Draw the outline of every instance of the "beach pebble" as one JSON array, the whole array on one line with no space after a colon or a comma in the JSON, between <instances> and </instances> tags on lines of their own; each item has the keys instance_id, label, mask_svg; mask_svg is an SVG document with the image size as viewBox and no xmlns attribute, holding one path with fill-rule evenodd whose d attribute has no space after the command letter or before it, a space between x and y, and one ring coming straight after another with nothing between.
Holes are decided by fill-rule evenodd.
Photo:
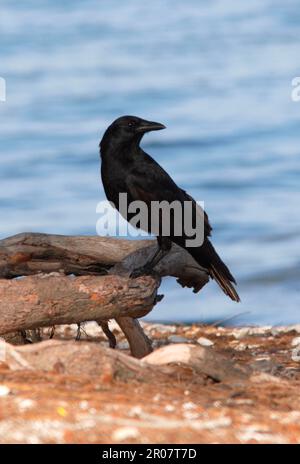
<instances>
[{"instance_id":1,"label":"beach pebble","mask_svg":"<svg viewBox=\"0 0 300 464\"><path fill-rule=\"evenodd\" d=\"M272 335L271 331L273 330L272 326L263 326L261 327L246 327L233 330L232 335L237 339L241 339L247 336L264 336L268 334Z\"/></svg>"},{"instance_id":2,"label":"beach pebble","mask_svg":"<svg viewBox=\"0 0 300 464\"><path fill-rule=\"evenodd\" d=\"M291 330L293 330L297 332L298 333L300 333L300 324L295 324L291 326L290 325Z\"/></svg>"},{"instance_id":3,"label":"beach pebble","mask_svg":"<svg viewBox=\"0 0 300 464\"><path fill-rule=\"evenodd\" d=\"M8 395L10 393L10 389L5 385L0 385L0 397L4 397Z\"/></svg>"},{"instance_id":4,"label":"beach pebble","mask_svg":"<svg viewBox=\"0 0 300 464\"><path fill-rule=\"evenodd\" d=\"M176 330L176 326L160 324L152 324L149 326L149 330L150 332L154 331L158 332L162 334L171 333L175 333L177 329Z\"/></svg>"},{"instance_id":5,"label":"beach pebble","mask_svg":"<svg viewBox=\"0 0 300 464\"><path fill-rule=\"evenodd\" d=\"M83 410L87 410L89 408L89 404L88 401L84 400L82 400L79 404L79 408Z\"/></svg>"},{"instance_id":6,"label":"beach pebble","mask_svg":"<svg viewBox=\"0 0 300 464\"><path fill-rule=\"evenodd\" d=\"M130 349L129 344L127 340L123 341L118 343L118 349L123 350L128 350Z\"/></svg>"},{"instance_id":7,"label":"beach pebble","mask_svg":"<svg viewBox=\"0 0 300 464\"><path fill-rule=\"evenodd\" d=\"M281 332L281 330L279 328L275 327L271 329L271 333L273 337L274 335L274 337L280 334Z\"/></svg>"},{"instance_id":8,"label":"beach pebble","mask_svg":"<svg viewBox=\"0 0 300 464\"><path fill-rule=\"evenodd\" d=\"M270 356L266 355L264 356L257 356L256 358L256 362L263 362L268 361L266 362L270 361L271 357L270 359Z\"/></svg>"},{"instance_id":9,"label":"beach pebble","mask_svg":"<svg viewBox=\"0 0 300 464\"><path fill-rule=\"evenodd\" d=\"M140 435L140 433L138 429L134 427L122 427L115 430L112 435L112 439L117 442L126 440L131 439L138 438Z\"/></svg>"},{"instance_id":10,"label":"beach pebble","mask_svg":"<svg viewBox=\"0 0 300 464\"><path fill-rule=\"evenodd\" d=\"M235 350L238 351L243 351L247 349L247 345L243 343L240 344L234 347Z\"/></svg>"},{"instance_id":11,"label":"beach pebble","mask_svg":"<svg viewBox=\"0 0 300 464\"><path fill-rule=\"evenodd\" d=\"M190 411L184 411L183 416L186 420L194 420L199 418L200 416L200 414L196 412Z\"/></svg>"},{"instance_id":12,"label":"beach pebble","mask_svg":"<svg viewBox=\"0 0 300 464\"><path fill-rule=\"evenodd\" d=\"M269 325L269 326L254 327L250 328L249 333L250 335L254 335L258 336L261 335L265 335L271 332L271 331L273 327Z\"/></svg>"},{"instance_id":13,"label":"beach pebble","mask_svg":"<svg viewBox=\"0 0 300 464\"><path fill-rule=\"evenodd\" d=\"M198 423L193 423L193 428L201 430L213 430L220 427L229 427L232 423L232 421L230 417L219 417L219 418L200 421L196 422Z\"/></svg>"},{"instance_id":14,"label":"beach pebble","mask_svg":"<svg viewBox=\"0 0 300 464\"><path fill-rule=\"evenodd\" d=\"M168 337L168 341L172 343L187 343L190 341L186 338L181 336L176 335L172 335Z\"/></svg>"},{"instance_id":15,"label":"beach pebble","mask_svg":"<svg viewBox=\"0 0 300 464\"><path fill-rule=\"evenodd\" d=\"M293 337L291 344L292 346L296 346L300 345L300 337L295 337L294 339Z\"/></svg>"},{"instance_id":16,"label":"beach pebble","mask_svg":"<svg viewBox=\"0 0 300 464\"><path fill-rule=\"evenodd\" d=\"M206 347L214 345L214 342L209 339L204 337L201 337L197 339L197 343L201 345L202 346Z\"/></svg>"},{"instance_id":17,"label":"beach pebble","mask_svg":"<svg viewBox=\"0 0 300 464\"><path fill-rule=\"evenodd\" d=\"M187 403L183 403L182 408L182 409L187 410L195 409L196 408L196 404L192 402L185 402Z\"/></svg>"},{"instance_id":18,"label":"beach pebble","mask_svg":"<svg viewBox=\"0 0 300 464\"><path fill-rule=\"evenodd\" d=\"M300 324L295 324L293 325L281 326L277 327L280 333L288 333L294 331L298 333L300 333Z\"/></svg>"},{"instance_id":19,"label":"beach pebble","mask_svg":"<svg viewBox=\"0 0 300 464\"><path fill-rule=\"evenodd\" d=\"M136 405L132 407L129 411L128 415L131 417L139 417L141 416L143 411L142 410L141 406L137 405Z\"/></svg>"},{"instance_id":20,"label":"beach pebble","mask_svg":"<svg viewBox=\"0 0 300 464\"><path fill-rule=\"evenodd\" d=\"M279 434L274 434L268 430L265 432L260 430L256 430L256 427L260 427L255 425L253 426L243 427L236 435L239 441L244 443L251 442L255 441L261 443L282 444L286 444L286 439L283 435Z\"/></svg>"},{"instance_id":21,"label":"beach pebble","mask_svg":"<svg viewBox=\"0 0 300 464\"><path fill-rule=\"evenodd\" d=\"M25 411L33 408L36 402L30 399L17 399L17 403L19 408L21 411Z\"/></svg>"},{"instance_id":22,"label":"beach pebble","mask_svg":"<svg viewBox=\"0 0 300 464\"><path fill-rule=\"evenodd\" d=\"M234 337L234 338L238 339L238 340L243 338L249 334L250 329L246 327L247 328L244 328L236 330L232 333Z\"/></svg>"},{"instance_id":23,"label":"beach pebble","mask_svg":"<svg viewBox=\"0 0 300 464\"><path fill-rule=\"evenodd\" d=\"M283 424L299 424L300 416L300 411L291 411L291 412L287 414L285 418L280 417L280 422Z\"/></svg>"},{"instance_id":24,"label":"beach pebble","mask_svg":"<svg viewBox=\"0 0 300 464\"><path fill-rule=\"evenodd\" d=\"M300 360L300 346L298 345L294 347L292 351L291 359L295 362L299 362Z\"/></svg>"},{"instance_id":25,"label":"beach pebble","mask_svg":"<svg viewBox=\"0 0 300 464\"><path fill-rule=\"evenodd\" d=\"M170 404L169 404L165 406L165 411L168 412L174 412L175 410L175 406L174 406Z\"/></svg>"}]
</instances>

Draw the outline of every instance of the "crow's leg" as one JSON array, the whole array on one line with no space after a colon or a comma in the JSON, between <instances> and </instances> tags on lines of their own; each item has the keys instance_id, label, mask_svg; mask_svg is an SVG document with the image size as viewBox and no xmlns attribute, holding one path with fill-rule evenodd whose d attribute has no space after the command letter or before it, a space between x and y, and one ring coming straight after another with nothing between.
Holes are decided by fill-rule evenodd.
<instances>
[{"instance_id":1,"label":"crow's leg","mask_svg":"<svg viewBox=\"0 0 300 464\"><path fill-rule=\"evenodd\" d=\"M155 254L154 255L151 259L145 266L152 268L154 268L169 252L172 246L172 244L171 240L167 237L158 236L157 239L158 244L158 248Z\"/></svg>"},{"instance_id":2,"label":"crow's leg","mask_svg":"<svg viewBox=\"0 0 300 464\"><path fill-rule=\"evenodd\" d=\"M142 275L149 275L153 274L153 270L156 265L168 254L172 246L172 242L168 237L164 237L158 236L157 238L158 244L158 248L155 253L153 257L141 267L133 270L130 277L134 278L138 277Z\"/></svg>"},{"instance_id":3,"label":"crow's leg","mask_svg":"<svg viewBox=\"0 0 300 464\"><path fill-rule=\"evenodd\" d=\"M23 330L19 331L20 334L24 343L27 344L32 344L32 340L31 340L28 338L26 330Z\"/></svg>"},{"instance_id":4,"label":"crow's leg","mask_svg":"<svg viewBox=\"0 0 300 464\"><path fill-rule=\"evenodd\" d=\"M54 337L55 331L55 326L52 326L51 329L49 336L49 339L52 339Z\"/></svg>"},{"instance_id":5,"label":"crow's leg","mask_svg":"<svg viewBox=\"0 0 300 464\"><path fill-rule=\"evenodd\" d=\"M77 323L77 331L75 339L75 341L79 341L81 338L81 323Z\"/></svg>"},{"instance_id":6,"label":"crow's leg","mask_svg":"<svg viewBox=\"0 0 300 464\"><path fill-rule=\"evenodd\" d=\"M108 339L110 348L115 349L117 344L116 337L110 329L107 321L97 321L98 325L100 325L104 333Z\"/></svg>"}]
</instances>

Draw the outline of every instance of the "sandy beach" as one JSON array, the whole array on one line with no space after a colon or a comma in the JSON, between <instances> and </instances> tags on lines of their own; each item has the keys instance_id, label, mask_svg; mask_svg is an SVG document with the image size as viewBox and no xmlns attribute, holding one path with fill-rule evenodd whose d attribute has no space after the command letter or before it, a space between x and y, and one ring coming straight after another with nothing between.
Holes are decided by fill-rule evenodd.
<instances>
[{"instance_id":1,"label":"sandy beach","mask_svg":"<svg viewBox=\"0 0 300 464\"><path fill-rule=\"evenodd\" d=\"M197 325L170 325L142 323L146 334L152 339L155 350L167 345L186 344L205 347L215 353L224 355L238 365L253 369L251 377L244 381L217 382L208 376L202 375L183 365L173 366L173 374L161 380L160 376L144 379L118 372L103 362L102 376L69 374L63 361L51 367L47 363L39 368L27 366L15 368L9 361L0 364L0 441L10 443L300 443L300 404L299 395L300 375L298 351L300 351L300 325L277 327L253 327L231 328ZM83 328L80 342L73 341L77 330L77 325L57 327L52 343L63 340L84 350L86 346L108 346L105 336L95 323L88 323ZM118 351L128 354L128 344L118 327L113 324L112 328L118 342ZM42 339L49 338L49 329L43 329ZM18 336L8 337L10 342L19 343ZM87 370L88 360L82 370Z\"/></svg>"}]
</instances>

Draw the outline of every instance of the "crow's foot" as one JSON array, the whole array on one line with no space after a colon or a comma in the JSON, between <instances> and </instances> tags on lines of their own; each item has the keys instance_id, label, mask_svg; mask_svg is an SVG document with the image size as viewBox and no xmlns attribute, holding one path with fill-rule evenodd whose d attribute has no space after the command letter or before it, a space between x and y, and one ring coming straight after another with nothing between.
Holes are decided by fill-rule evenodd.
<instances>
[{"instance_id":1,"label":"crow's foot","mask_svg":"<svg viewBox=\"0 0 300 464\"><path fill-rule=\"evenodd\" d=\"M130 276L130 278L136 278L140 277L144 275L150 275L155 276L156 274L154 270L153 271L153 267L145 265L139 268L134 269L131 273Z\"/></svg>"}]
</instances>

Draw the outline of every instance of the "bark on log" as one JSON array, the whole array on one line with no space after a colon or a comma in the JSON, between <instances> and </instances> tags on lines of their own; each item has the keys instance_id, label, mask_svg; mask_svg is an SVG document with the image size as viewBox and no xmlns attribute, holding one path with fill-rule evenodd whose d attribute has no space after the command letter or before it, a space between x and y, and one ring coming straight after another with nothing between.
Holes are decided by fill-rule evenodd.
<instances>
[{"instance_id":1,"label":"bark on log","mask_svg":"<svg viewBox=\"0 0 300 464\"><path fill-rule=\"evenodd\" d=\"M157 290L160 280L149 276L143 276L136 279L128 279L124 277L114 275L104 276L85 276L77 277L54 274L32 276L20 279L8 280L0 279L0 335L16 331L60 324L68 324L94 320L107 320L111 318L128 317L136 318L146 315L153 307L156 301Z\"/></svg>"},{"instance_id":2,"label":"bark on log","mask_svg":"<svg viewBox=\"0 0 300 464\"><path fill-rule=\"evenodd\" d=\"M103 275L109 273L128 275L134 269L144 264L155 252L157 248L156 240L130 240L93 236L68 236L32 233L24 233L0 241L0 277L7 278L32 275L39 273L62 272L66 274L85 275ZM174 244L169 254L156 266L155 271L161 276L173 276L178 278L178 282L183 286L193 287L196 293L208 282L208 275L194 260L189 253Z\"/></svg>"}]
</instances>

